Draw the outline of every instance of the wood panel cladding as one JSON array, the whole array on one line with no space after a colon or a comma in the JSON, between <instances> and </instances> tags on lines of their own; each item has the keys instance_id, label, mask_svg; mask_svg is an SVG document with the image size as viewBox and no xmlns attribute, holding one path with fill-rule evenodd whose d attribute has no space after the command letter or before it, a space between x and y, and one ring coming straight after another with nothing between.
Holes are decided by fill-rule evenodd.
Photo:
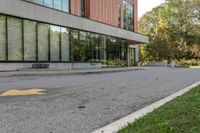
<instances>
[{"instance_id":1,"label":"wood panel cladding","mask_svg":"<svg viewBox=\"0 0 200 133\"><path fill-rule=\"evenodd\" d=\"M85 4L86 9L85 12L85 17L86 17L93 20L107 24L117 27L119 27L118 23L119 24L120 23L120 28L123 28L123 0L85 0L86 3ZM81 16L81 0L71 0L71 13L78 16ZM138 4L137 0L125 0L134 5L134 31L137 31L138 27ZM121 15L120 13L119 15L118 7L118 3L120 3L120 10ZM122 22L118 22L118 16L120 15L121 17L121 21Z\"/></svg>"},{"instance_id":2,"label":"wood panel cladding","mask_svg":"<svg viewBox=\"0 0 200 133\"><path fill-rule=\"evenodd\" d=\"M81 0L70 0L70 6L71 4L70 10L71 8L71 13L78 16L81 16Z\"/></svg>"},{"instance_id":3,"label":"wood panel cladding","mask_svg":"<svg viewBox=\"0 0 200 133\"><path fill-rule=\"evenodd\" d=\"M99 21L110 25L117 26L118 24L118 0L89 0L90 4L89 10L88 8L86 9L91 11L90 12L87 17L93 20Z\"/></svg>"}]
</instances>

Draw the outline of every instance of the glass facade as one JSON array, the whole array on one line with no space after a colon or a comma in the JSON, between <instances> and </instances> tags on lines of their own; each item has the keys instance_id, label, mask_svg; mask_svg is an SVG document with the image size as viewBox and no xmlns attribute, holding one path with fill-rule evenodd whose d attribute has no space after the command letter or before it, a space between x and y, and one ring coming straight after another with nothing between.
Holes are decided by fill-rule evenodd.
<instances>
[{"instance_id":1,"label":"glass facade","mask_svg":"<svg viewBox=\"0 0 200 133\"><path fill-rule=\"evenodd\" d=\"M36 31L37 31L36 28L37 28L36 26L36 22L27 20L24 20L23 25L24 29L23 27L24 32L23 30L24 36L24 60L27 61L36 61L36 43L37 45L36 40L37 42L36 34L37 36Z\"/></svg>"},{"instance_id":2,"label":"glass facade","mask_svg":"<svg viewBox=\"0 0 200 133\"><path fill-rule=\"evenodd\" d=\"M4 15L0 15L0 61L5 61L12 62L16 61L19 62L97 62L109 65L126 65L127 44L125 40L119 38L98 34L85 31L78 30L65 27L48 24L29 20L12 17L9 17Z\"/></svg>"},{"instance_id":3,"label":"glass facade","mask_svg":"<svg viewBox=\"0 0 200 133\"><path fill-rule=\"evenodd\" d=\"M26 0L24 1L28 1L36 3L40 5L46 6L52 8L66 12L68 12L69 14L70 10L70 0L33 0L35 1L30 0Z\"/></svg>"},{"instance_id":4,"label":"glass facade","mask_svg":"<svg viewBox=\"0 0 200 133\"><path fill-rule=\"evenodd\" d=\"M51 25L50 28L50 54L51 52L50 59L52 61L60 61L60 34L61 30L60 32L61 28L59 26L55 26Z\"/></svg>"},{"instance_id":5,"label":"glass facade","mask_svg":"<svg viewBox=\"0 0 200 133\"><path fill-rule=\"evenodd\" d=\"M134 17L133 12L134 14L133 5L125 0L123 0L123 21L124 27L123 25L124 29L132 31L134 30Z\"/></svg>"},{"instance_id":6,"label":"glass facade","mask_svg":"<svg viewBox=\"0 0 200 133\"><path fill-rule=\"evenodd\" d=\"M61 43L61 61L70 61L70 51L69 36L69 29L62 27L61 28L61 41L60 39Z\"/></svg>"},{"instance_id":7,"label":"glass facade","mask_svg":"<svg viewBox=\"0 0 200 133\"><path fill-rule=\"evenodd\" d=\"M22 20L17 18L11 17L7 17L7 30L8 52L8 60L13 61L19 61L23 60L22 55L22 49L23 51L22 46Z\"/></svg>"},{"instance_id":8,"label":"glass facade","mask_svg":"<svg viewBox=\"0 0 200 133\"><path fill-rule=\"evenodd\" d=\"M48 24L38 23L38 30L37 28L38 34L38 61L49 61L49 26Z\"/></svg>"},{"instance_id":9,"label":"glass facade","mask_svg":"<svg viewBox=\"0 0 200 133\"><path fill-rule=\"evenodd\" d=\"M4 16L0 16L0 61L6 60L6 17Z\"/></svg>"}]
</instances>

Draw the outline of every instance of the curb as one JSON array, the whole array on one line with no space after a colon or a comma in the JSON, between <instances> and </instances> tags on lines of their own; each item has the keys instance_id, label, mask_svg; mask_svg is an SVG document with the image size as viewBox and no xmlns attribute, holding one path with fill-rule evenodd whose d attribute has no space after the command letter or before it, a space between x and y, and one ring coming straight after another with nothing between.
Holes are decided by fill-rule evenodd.
<instances>
[{"instance_id":1,"label":"curb","mask_svg":"<svg viewBox=\"0 0 200 133\"><path fill-rule=\"evenodd\" d=\"M40 72L36 71L35 73L33 72L26 72L28 73L21 71L21 73L19 72L8 72L8 74L4 73L6 74L1 74L0 72L0 78L15 77L21 77L36 76L65 76L78 75L82 75L97 74L113 73L120 72L136 71L142 70L146 70L143 68L135 68L131 69L123 69L109 70L105 70L89 71L83 71L77 72L79 71L63 72L65 71L61 72L47 72L49 71L45 72Z\"/></svg>"},{"instance_id":2,"label":"curb","mask_svg":"<svg viewBox=\"0 0 200 133\"><path fill-rule=\"evenodd\" d=\"M179 96L183 95L184 94L189 91L195 87L198 87L196 86L200 85L200 81L199 81L195 83L169 96L154 103L135 112L114 122L104 127L93 132L91 133L115 133L121 129L127 126L128 126L129 123L132 123L138 119L153 111L158 108L172 100Z\"/></svg>"}]
</instances>

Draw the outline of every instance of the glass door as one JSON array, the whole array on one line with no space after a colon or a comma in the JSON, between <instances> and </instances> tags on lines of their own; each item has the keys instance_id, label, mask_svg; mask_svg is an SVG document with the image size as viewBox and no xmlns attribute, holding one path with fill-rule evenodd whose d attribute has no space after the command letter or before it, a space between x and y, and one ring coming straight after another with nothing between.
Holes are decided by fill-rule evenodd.
<instances>
[{"instance_id":1,"label":"glass door","mask_svg":"<svg viewBox=\"0 0 200 133\"><path fill-rule=\"evenodd\" d=\"M135 48L129 48L129 58L130 66L135 66L136 65L135 58Z\"/></svg>"}]
</instances>

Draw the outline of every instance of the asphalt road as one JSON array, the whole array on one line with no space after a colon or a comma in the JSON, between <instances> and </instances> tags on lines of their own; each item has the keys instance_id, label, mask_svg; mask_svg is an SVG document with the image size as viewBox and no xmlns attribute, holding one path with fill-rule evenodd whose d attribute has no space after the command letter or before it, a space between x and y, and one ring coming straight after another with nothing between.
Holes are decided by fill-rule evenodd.
<instances>
[{"instance_id":1,"label":"asphalt road","mask_svg":"<svg viewBox=\"0 0 200 133\"><path fill-rule=\"evenodd\" d=\"M134 71L114 73L85 75L63 76L39 77L24 77L0 78L0 94L10 89L29 89L34 88L45 89L44 95L15 96L0 97L0 133L88 133L93 131L133 112L158 100L176 92L193 83L200 80L200 69L167 68L147 68L144 70Z\"/></svg>"}]
</instances>

